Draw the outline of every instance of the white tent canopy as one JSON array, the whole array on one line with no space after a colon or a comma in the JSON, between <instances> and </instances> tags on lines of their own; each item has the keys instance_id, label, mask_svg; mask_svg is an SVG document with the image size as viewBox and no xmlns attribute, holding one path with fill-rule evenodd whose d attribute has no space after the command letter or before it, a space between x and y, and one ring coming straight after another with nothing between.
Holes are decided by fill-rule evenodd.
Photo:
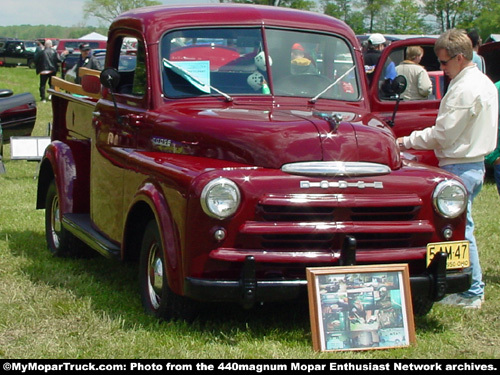
<instances>
[{"instance_id":1,"label":"white tent canopy","mask_svg":"<svg viewBox=\"0 0 500 375\"><path fill-rule=\"evenodd\" d=\"M107 40L107 37L95 32L93 32L79 38L79 39L84 40Z\"/></svg>"}]
</instances>

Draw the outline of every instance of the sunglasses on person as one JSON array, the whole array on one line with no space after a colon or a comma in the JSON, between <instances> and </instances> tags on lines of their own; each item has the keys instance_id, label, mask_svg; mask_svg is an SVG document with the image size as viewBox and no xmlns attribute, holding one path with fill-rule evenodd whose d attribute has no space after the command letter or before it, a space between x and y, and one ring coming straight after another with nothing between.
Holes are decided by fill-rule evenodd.
<instances>
[{"instance_id":1,"label":"sunglasses on person","mask_svg":"<svg viewBox=\"0 0 500 375\"><path fill-rule=\"evenodd\" d=\"M441 64L439 65L445 66L453 59L459 55L457 54L451 57L447 60L439 60L438 58L438 62Z\"/></svg>"}]
</instances>

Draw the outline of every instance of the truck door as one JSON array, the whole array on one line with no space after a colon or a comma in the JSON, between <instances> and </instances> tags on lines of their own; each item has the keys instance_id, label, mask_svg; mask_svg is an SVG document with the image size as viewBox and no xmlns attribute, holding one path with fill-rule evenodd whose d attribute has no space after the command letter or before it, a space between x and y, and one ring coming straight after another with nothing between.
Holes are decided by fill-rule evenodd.
<instances>
[{"instance_id":1,"label":"truck door","mask_svg":"<svg viewBox=\"0 0 500 375\"><path fill-rule=\"evenodd\" d=\"M116 101L116 109L110 92L100 101L96 107L94 122L96 130L96 141L92 149L91 162L91 217L94 224L110 239L118 243L122 241L123 222L126 203L124 197L125 188L134 184L130 176L139 176L130 165L129 155L140 147L141 133L148 127L142 126L146 111L148 99L146 79L146 65L143 41L137 42L137 52L133 54L120 53L124 37L120 37L114 40L114 50L119 52L111 60L108 55L106 63L118 69L121 78L119 86L114 94Z\"/></svg>"},{"instance_id":2,"label":"truck door","mask_svg":"<svg viewBox=\"0 0 500 375\"><path fill-rule=\"evenodd\" d=\"M431 95L425 100L401 100L399 104L394 123L393 129L397 137L409 135L414 130L419 130L434 125L440 102L440 98L444 95L445 89L444 85L446 80L440 68L438 60L434 52L434 45L436 38L415 38L400 40L393 42L383 50L381 57L377 65L371 82L369 88L369 96L373 112L377 114L380 118L388 122L392 119L393 113L396 103L396 98L390 91L385 89L386 71L388 67L391 63L397 66L405 60L406 56L406 48L410 46L419 46L423 48L424 54L420 63L427 71L433 84L433 90Z\"/></svg>"}]
</instances>

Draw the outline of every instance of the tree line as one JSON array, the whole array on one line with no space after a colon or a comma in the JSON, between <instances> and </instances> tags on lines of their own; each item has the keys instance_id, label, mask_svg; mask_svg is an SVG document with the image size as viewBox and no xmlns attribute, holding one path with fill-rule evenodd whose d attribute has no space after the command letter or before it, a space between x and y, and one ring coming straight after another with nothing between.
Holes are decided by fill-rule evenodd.
<instances>
[{"instance_id":1,"label":"tree line","mask_svg":"<svg viewBox=\"0 0 500 375\"><path fill-rule=\"evenodd\" d=\"M221 3L247 3L286 7L320 12L343 20L358 34L378 32L386 34L439 34L450 28L478 29L484 41L491 34L500 34L500 2L496 0L344 0L217 0ZM67 38L78 38L91 32L96 32L106 35L108 26L117 15L127 10L144 6L159 5L160 1L150 0L86 0L83 9L85 19L92 16L100 21L100 27L87 26L83 24L70 27L43 25L0 26L0 37L13 37L21 39L34 39L40 37Z\"/></svg>"}]
</instances>

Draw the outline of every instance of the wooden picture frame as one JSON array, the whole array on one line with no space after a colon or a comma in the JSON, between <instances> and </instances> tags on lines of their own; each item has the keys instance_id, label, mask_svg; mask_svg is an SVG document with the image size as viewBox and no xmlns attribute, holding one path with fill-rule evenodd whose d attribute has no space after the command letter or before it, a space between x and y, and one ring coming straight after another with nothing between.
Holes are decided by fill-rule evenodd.
<instances>
[{"instance_id":1,"label":"wooden picture frame","mask_svg":"<svg viewBox=\"0 0 500 375\"><path fill-rule=\"evenodd\" d=\"M409 269L407 264L306 268L308 285L309 303L313 348L317 351L359 350L382 349L408 346L416 342L414 321L409 278Z\"/></svg>"}]
</instances>

